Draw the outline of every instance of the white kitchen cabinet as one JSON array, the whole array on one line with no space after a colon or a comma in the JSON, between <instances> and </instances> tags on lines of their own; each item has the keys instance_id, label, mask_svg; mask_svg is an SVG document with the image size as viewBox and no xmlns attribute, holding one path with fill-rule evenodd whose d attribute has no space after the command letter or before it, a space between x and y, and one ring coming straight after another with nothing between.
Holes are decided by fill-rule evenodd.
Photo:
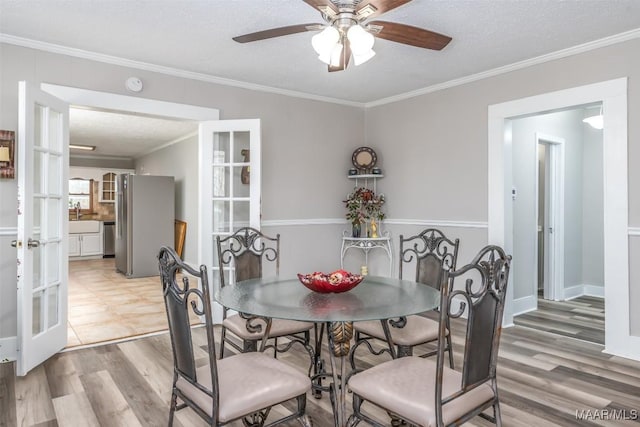
<instances>
[{"instance_id":1,"label":"white kitchen cabinet","mask_svg":"<svg viewBox=\"0 0 640 427\"><path fill-rule=\"evenodd\" d=\"M77 257L102 255L103 253L101 233L81 233L79 234L69 234L68 255Z\"/></svg>"},{"instance_id":2,"label":"white kitchen cabinet","mask_svg":"<svg viewBox=\"0 0 640 427\"><path fill-rule=\"evenodd\" d=\"M102 174L101 179L99 183L99 198L100 202L105 203L115 203L116 193L116 172L110 172L112 171Z\"/></svg>"}]
</instances>

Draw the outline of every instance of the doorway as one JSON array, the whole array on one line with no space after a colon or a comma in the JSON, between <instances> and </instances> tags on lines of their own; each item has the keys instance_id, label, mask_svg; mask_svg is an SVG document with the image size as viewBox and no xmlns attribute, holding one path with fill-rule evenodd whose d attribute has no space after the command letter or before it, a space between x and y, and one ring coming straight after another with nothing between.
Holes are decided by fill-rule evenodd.
<instances>
[{"instance_id":1,"label":"doorway","mask_svg":"<svg viewBox=\"0 0 640 427\"><path fill-rule=\"evenodd\" d=\"M502 245L509 252L513 251L512 218L509 207L511 197L512 169L510 159L512 140L510 118L534 114L543 111L556 111L578 105L585 105L602 102L604 116L603 149L603 165L606 188L603 195L604 204L604 223L605 341L604 352L636 360L640 359L640 337L632 334L631 325L629 277L628 173L627 104L627 78L621 78L525 98L489 106L488 117L488 243ZM507 291L504 321L505 326L513 326L514 302L513 287L509 287Z\"/></svg>"},{"instance_id":2,"label":"doorway","mask_svg":"<svg viewBox=\"0 0 640 427\"><path fill-rule=\"evenodd\" d=\"M79 334L69 333L68 346L89 344L149 333L163 329L166 323L166 315L157 277L133 279L128 279L115 271L114 259L97 256L71 260L69 267L69 321ZM76 106L82 106L83 117L89 116L92 121L102 127L104 132L114 133L116 122L135 120L131 125L118 125L123 128L134 129L139 133L134 137L145 139L139 132L145 128L154 128L156 139L151 138L156 149L165 148L174 143L182 141L179 136L190 135L194 140L194 148L197 144L197 123L204 120L218 120L219 112L215 109L178 104L54 85L43 84L42 89ZM101 169L117 171L134 170L135 166L132 160L127 164L126 158L134 158L134 142L112 134L109 139L122 149L122 153L111 151L104 157ZM189 131L176 126L176 134L158 145L158 124L162 121L175 123L188 121L195 122ZM115 212L112 204L99 200L103 187L99 186L96 177L94 202L99 203L101 219L113 219ZM81 155L83 166L98 166L95 160ZM189 224L197 235L197 211ZM194 197L197 201L197 188L190 183ZM146 153L154 150L148 145L140 151ZM146 126L143 122L148 118L152 125ZM109 120L104 120L106 115L112 116ZM146 171L156 175L159 171ZM195 180L197 185L197 172L194 172ZM185 189L179 188L184 196ZM137 322L130 322L137 318Z\"/></svg>"}]
</instances>

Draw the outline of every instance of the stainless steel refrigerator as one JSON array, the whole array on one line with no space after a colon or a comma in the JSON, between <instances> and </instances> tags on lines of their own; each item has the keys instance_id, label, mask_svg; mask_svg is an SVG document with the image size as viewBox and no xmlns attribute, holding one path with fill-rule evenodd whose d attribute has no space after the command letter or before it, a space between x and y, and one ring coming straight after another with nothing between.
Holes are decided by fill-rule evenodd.
<instances>
[{"instance_id":1,"label":"stainless steel refrigerator","mask_svg":"<svg viewBox=\"0 0 640 427\"><path fill-rule=\"evenodd\" d=\"M130 278L154 276L159 274L157 256L162 246L174 246L174 232L175 192L174 177L160 176L122 174L117 176L116 221L116 232L115 253L116 269Z\"/></svg>"}]
</instances>

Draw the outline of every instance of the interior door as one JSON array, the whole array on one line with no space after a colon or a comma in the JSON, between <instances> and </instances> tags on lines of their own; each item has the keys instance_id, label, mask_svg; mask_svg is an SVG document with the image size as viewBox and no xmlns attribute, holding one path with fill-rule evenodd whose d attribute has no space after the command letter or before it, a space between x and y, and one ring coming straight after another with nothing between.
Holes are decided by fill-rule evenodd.
<instances>
[{"instance_id":1,"label":"interior door","mask_svg":"<svg viewBox=\"0 0 640 427\"><path fill-rule=\"evenodd\" d=\"M219 283L219 272L215 242L216 236L225 236L244 226L260 229L261 172L260 167L261 152L260 119L249 120L231 120L202 122L199 127L200 213L199 258L201 264L206 264L210 272L210 280L215 290ZM214 304L214 319L219 322L222 317L222 309L218 304ZM225 271L231 281L233 280L233 271Z\"/></svg>"},{"instance_id":2,"label":"interior door","mask_svg":"<svg viewBox=\"0 0 640 427\"><path fill-rule=\"evenodd\" d=\"M18 274L17 280L18 342L17 374L22 376L63 348L67 342L67 302L68 280L67 247L68 208L67 204L68 194L67 173L68 157L68 104L41 91L25 82L19 82L18 169L18 215L17 220L18 236L14 244L17 248Z\"/></svg>"}]
</instances>

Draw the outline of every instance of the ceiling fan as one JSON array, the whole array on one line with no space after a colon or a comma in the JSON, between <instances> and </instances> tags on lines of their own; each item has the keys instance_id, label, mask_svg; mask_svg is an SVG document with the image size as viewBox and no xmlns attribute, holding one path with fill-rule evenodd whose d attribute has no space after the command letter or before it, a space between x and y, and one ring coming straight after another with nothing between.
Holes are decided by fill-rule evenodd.
<instances>
[{"instance_id":1,"label":"ceiling fan","mask_svg":"<svg viewBox=\"0 0 640 427\"><path fill-rule=\"evenodd\" d=\"M325 23L300 24L265 30L234 37L234 42L245 43L310 31L321 31L312 38L312 44L322 62L328 63L328 72L345 70L352 55L355 65L360 65L375 56L373 49L374 37L422 48L436 50L442 50L452 39L450 37L424 29L403 24L372 19L407 3L412 0L302 0L320 12Z\"/></svg>"}]
</instances>

